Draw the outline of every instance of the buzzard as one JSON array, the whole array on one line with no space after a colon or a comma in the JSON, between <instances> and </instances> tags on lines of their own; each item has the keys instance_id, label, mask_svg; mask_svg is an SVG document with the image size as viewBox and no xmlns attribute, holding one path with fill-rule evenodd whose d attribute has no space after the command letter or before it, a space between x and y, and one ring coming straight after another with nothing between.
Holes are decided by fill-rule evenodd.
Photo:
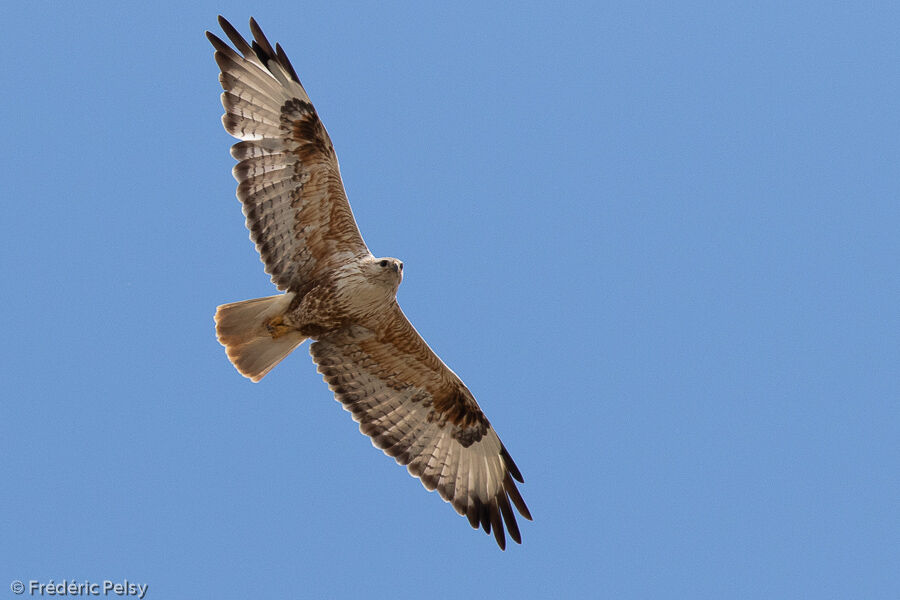
<instances>
[{"instance_id":1,"label":"buzzard","mask_svg":"<svg viewBox=\"0 0 900 600\"><path fill-rule=\"evenodd\" d=\"M513 480L523 482L522 475L472 395L458 376L435 354L404 315L395 297L403 275L403 263L396 258L372 256L358 229L343 186L333 145L296 73L280 45L273 48L253 18L249 21L254 40L250 44L220 15L219 23L235 49L210 32L205 33L215 49L225 113L221 119L227 132L239 140L230 150L237 163L233 170L248 229L268 273L282 294L218 306L215 317L217 336L237 370L256 383L306 339L312 340L309 350L326 383L372 443L409 470L430 491L435 490L475 527L493 533L500 548L505 549L505 528L516 543L522 540L511 505L527 520L532 518Z\"/></svg>"}]
</instances>

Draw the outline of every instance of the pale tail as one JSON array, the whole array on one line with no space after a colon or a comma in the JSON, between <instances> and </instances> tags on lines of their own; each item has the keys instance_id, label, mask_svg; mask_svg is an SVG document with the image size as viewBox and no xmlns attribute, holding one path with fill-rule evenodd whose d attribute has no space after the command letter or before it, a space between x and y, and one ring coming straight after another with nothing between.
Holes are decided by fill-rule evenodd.
<instances>
[{"instance_id":1,"label":"pale tail","mask_svg":"<svg viewBox=\"0 0 900 600\"><path fill-rule=\"evenodd\" d=\"M218 307L215 317L217 336L220 343L225 346L228 357L241 374L257 382L307 338L295 330L283 330L273 334L272 322L287 311L295 294L289 292L284 294L222 305Z\"/></svg>"}]
</instances>

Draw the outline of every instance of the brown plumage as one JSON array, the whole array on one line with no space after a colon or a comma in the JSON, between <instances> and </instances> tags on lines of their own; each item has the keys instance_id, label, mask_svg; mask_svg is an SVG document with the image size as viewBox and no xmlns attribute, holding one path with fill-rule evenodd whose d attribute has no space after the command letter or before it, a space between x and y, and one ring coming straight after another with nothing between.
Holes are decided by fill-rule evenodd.
<instances>
[{"instance_id":1,"label":"brown plumage","mask_svg":"<svg viewBox=\"0 0 900 600\"><path fill-rule=\"evenodd\" d=\"M472 395L457 375L440 360L406 318L395 300L404 264L395 258L375 258L363 242L345 193L333 144L281 46L272 47L254 20L249 21L254 40L250 44L221 16L220 25L235 49L207 31L219 66L225 129L241 141L231 148L237 163L233 170L250 235L272 280L284 294L223 305L216 312L217 336L239 373L257 382L305 339L311 338L310 353L335 396L353 416L372 443L401 464L429 490L435 490L475 527L493 533L500 547L505 548L505 528L514 541L522 543L512 506L526 519L532 518L515 484L523 477Z\"/></svg>"}]
</instances>

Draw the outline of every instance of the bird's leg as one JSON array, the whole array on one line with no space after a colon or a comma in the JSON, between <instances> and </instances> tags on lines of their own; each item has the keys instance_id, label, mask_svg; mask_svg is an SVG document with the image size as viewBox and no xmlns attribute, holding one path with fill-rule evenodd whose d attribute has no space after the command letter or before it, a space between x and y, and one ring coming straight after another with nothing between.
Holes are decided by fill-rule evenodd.
<instances>
[{"instance_id":1,"label":"bird's leg","mask_svg":"<svg viewBox=\"0 0 900 600\"><path fill-rule=\"evenodd\" d=\"M268 332L273 339L277 339L291 331L295 331L295 328L287 323L284 318L284 315L279 315L269 319L264 323Z\"/></svg>"}]
</instances>

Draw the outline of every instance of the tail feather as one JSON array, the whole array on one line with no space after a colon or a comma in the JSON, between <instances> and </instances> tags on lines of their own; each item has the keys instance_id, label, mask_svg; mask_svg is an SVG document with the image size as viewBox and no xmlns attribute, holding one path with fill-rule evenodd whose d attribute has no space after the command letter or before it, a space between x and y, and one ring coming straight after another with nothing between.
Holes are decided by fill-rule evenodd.
<instances>
[{"instance_id":1,"label":"tail feather","mask_svg":"<svg viewBox=\"0 0 900 600\"><path fill-rule=\"evenodd\" d=\"M257 382L307 338L299 332L294 330L280 331L275 335L270 325L273 320L283 315L289 307L294 294L290 292L283 294L222 305L217 308L215 318L218 341L225 347L229 359L241 374Z\"/></svg>"}]
</instances>

